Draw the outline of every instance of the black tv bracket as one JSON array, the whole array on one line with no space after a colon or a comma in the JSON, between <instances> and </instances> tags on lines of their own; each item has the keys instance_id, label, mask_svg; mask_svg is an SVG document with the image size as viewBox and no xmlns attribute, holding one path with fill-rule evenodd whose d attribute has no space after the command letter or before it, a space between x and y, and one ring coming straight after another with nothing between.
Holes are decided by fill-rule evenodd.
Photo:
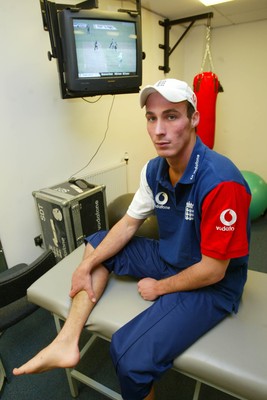
<instances>
[{"instance_id":1,"label":"black tv bracket","mask_svg":"<svg viewBox=\"0 0 267 400\"><path fill-rule=\"evenodd\" d=\"M49 32L50 42L51 46L51 50L47 54L50 62L53 58L57 59L58 72L59 76L61 96L63 99L77 97L79 96L74 94L70 94L67 89L64 77L63 60L62 45L61 45L59 29L58 18L58 12L64 9L69 9L76 10L98 8L98 0L87 0L82 2L75 5L63 4L57 4L53 2L46 0L40 0L40 5L42 18L44 30Z\"/></svg>"},{"instance_id":2,"label":"black tv bracket","mask_svg":"<svg viewBox=\"0 0 267 400\"><path fill-rule=\"evenodd\" d=\"M87 0L82 2L75 5L65 4L57 4L53 2L51 2L47 0L39 0L40 4L42 18L44 30L49 31L49 28L51 28L51 18L50 18L53 13L52 11L55 10L56 12L65 9L71 9L75 10L86 9L98 8L98 0Z\"/></svg>"},{"instance_id":3,"label":"black tv bracket","mask_svg":"<svg viewBox=\"0 0 267 400\"><path fill-rule=\"evenodd\" d=\"M194 24L197 20L206 19L210 20L213 16L213 13L206 13L202 14L188 17L174 20L165 19L164 21L159 21L159 23L164 29L164 44L159 44L159 48L164 50L164 65L158 68L166 73L170 72L169 61L170 56ZM190 23L172 48L170 48L170 31L171 27L176 25L188 23Z\"/></svg>"}]
</instances>

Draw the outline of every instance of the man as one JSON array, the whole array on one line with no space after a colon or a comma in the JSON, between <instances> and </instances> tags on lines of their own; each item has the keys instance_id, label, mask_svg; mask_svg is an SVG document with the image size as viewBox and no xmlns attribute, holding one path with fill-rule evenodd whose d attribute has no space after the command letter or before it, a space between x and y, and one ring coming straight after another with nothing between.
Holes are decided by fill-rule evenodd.
<instances>
[{"instance_id":1,"label":"man","mask_svg":"<svg viewBox=\"0 0 267 400\"><path fill-rule=\"evenodd\" d=\"M111 271L120 275L132 275L139 279L137 289L144 300L153 300L154 304L115 333L111 343L111 354L120 384L123 399L130 400L154 399L153 382L172 366L172 360L230 313L237 312L247 274L249 231L249 214L250 194L249 189L241 174L231 161L206 147L196 135L196 128L200 118L197 108L195 95L185 82L167 78L144 88L140 95L141 107L146 107L147 130L159 156L145 164L141 174L140 186L125 216L108 232L98 232L88 238L83 260L73 275L70 295L73 301L69 316L59 335L50 345L22 367L13 371L15 375L40 372L57 367L73 367L79 360L78 341L82 329L91 311L103 292ZM157 216L160 237L158 241L133 236L140 226L153 212Z\"/></svg>"}]
</instances>

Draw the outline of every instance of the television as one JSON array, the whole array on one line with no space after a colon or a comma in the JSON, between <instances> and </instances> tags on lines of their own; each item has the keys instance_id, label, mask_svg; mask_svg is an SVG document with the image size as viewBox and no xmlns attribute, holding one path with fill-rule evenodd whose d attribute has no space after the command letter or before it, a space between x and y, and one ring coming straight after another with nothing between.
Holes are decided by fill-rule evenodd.
<instances>
[{"instance_id":1,"label":"television","mask_svg":"<svg viewBox=\"0 0 267 400\"><path fill-rule=\"evenodd\" d=\"M59 32L62 49L62 65L65 87L69 97L81 97L111 94L138 93L142 82L142 52L140 15L138 13L114 12L93 9L87 10L64 9L58 13Z\"/></svg>"}]
</instances>

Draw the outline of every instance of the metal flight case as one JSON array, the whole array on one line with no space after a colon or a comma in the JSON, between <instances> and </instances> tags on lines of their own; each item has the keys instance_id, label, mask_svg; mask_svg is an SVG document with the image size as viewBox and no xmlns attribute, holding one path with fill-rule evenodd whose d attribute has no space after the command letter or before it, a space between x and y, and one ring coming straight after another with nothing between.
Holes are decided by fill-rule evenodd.
<instances>
[{"instance_id":1,"label":"metal flight case","mask_svg":"<svg viewBox=\"0 0 267 400\"><path fill-rule=\"evenodd\" d=\"M100 230L108 229L108 222L106 201L105 186L91 184L83 179L78 179L71 181L62 183L52 187L39 190L32 193L35 200L38 214L40 220L43 240L45 247L52 250L58 262L70 253L81 244L83 243L85 237Z\"/></svg>"}]
</instances>

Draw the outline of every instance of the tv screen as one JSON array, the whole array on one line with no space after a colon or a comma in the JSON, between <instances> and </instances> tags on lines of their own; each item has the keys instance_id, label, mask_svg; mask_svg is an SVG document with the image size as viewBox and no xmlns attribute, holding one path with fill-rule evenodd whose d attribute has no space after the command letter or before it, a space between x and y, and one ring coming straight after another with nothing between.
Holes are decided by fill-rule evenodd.
<instances>
[{"instance_id":1,"label":"tv screen","mask_svg":"<svg viewBox=\"0 0 267 400\"><path fill-rule=\"evenodd\" d=\"M142 82L142 54L141 37L140 16L123 13L106 12L98 10L89 10L73 11L69 9L64 9L59 14L59 22L63 59L63 66L66 88L69 93L75 93L83 96L91 96L105 94L114 94L138 92Z\"/></svg>"}]
</instances>

